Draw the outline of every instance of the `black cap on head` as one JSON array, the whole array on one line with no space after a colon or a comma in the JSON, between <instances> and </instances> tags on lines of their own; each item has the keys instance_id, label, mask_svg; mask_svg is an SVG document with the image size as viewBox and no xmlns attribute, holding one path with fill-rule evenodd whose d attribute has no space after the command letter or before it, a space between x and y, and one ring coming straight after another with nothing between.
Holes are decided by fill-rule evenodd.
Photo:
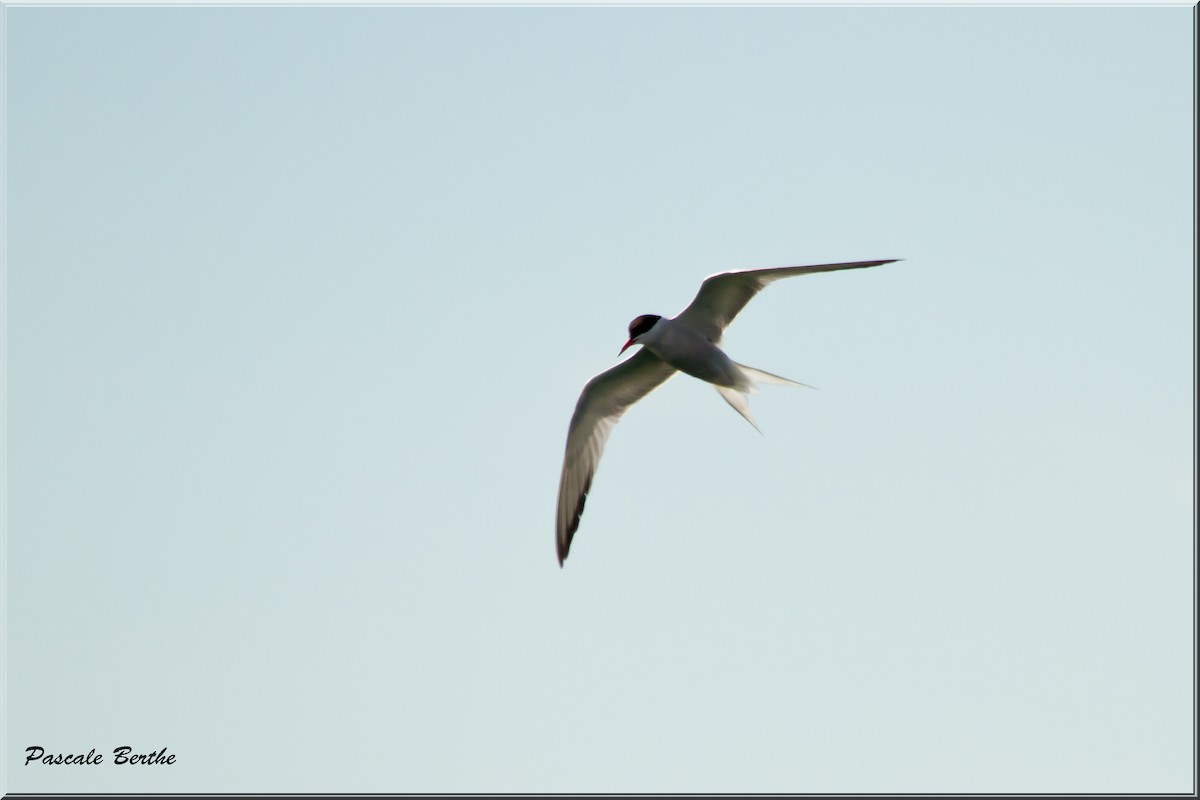
<instances>
[{"instance_id":1,"label":"black cap on head","mask_svg":"<svg viewBox=\"0 0 1200 800\"><path fill-rule=\"evenodd\" d=\"M634 319L629 325L629 332L631 339L636 338L649 331L662 317L658 315L641 315Z\"/></svg>"}]
</instances>

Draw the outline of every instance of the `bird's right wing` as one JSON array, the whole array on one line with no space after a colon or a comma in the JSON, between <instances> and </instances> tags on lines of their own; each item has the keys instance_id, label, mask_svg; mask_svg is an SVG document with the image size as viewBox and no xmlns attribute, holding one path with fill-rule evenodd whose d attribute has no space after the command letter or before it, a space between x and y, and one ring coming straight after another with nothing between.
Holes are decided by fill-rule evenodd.
<instances>
[{"instance_id":1,"label":"bird's right wing","mask_svg":"<svg viewBox=\"0 0 1200 800\"><path fill-rule=\"evenodd\" d=\"M891 263L896 259L850 262L728 272L710 276L704 280L698 293L689 306L675 318L715 343L719 342L725 329L752 298L770 283L781 278L821 272L870 267Z\"/></svg>"},{"instance_id":2,"label":"bird's right wing","mask_svg":"<svg viewBox=\"0 0 1200 800\"><path fill-rule=\"evenodd\" d=\"M560 567L567 556L572 539L578 527L591 483L608 437L614 425L628 408L669 378L676 370L643 347L637 354L591 379L585 386L579 398L569 428L557 504L556 540Z\"/></svg>"}]
</instances>

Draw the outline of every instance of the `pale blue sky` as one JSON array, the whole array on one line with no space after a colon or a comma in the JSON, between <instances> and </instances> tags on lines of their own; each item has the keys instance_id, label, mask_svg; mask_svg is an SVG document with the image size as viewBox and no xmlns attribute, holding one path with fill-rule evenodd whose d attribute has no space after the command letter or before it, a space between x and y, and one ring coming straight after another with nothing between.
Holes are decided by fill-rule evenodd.
<instances>
[{"instance_id":1,"label":"pale blue sky","mask_svg":"<svg viewBox=\"0 0 1200 800\"><path fill-rule=\"evenodd\" d=\"M9 791L393 791L1184 792L1193 790L1193 10L1148 8L7 9L7 787ZM680 311L705 275L726 269L899 257L900 265L779 282L754 301L725 338L734 359L821 387L819 391L769 387L752 401L761 437L702 383L677 377L633 409L614 431L565 570L554 561L554 504L567 422L585 379L611 365L634 315ZM26 746L67 753L127 745L179 754L172 768L22 767Z\"/></svg>"}]
</instances>

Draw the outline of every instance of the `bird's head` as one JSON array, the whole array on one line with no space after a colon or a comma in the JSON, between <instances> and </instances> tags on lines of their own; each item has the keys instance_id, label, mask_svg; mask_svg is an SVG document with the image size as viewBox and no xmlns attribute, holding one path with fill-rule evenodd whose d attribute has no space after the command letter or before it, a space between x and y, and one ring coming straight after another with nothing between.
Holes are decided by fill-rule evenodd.
<instances>
[{"instance_id":1,"label":"bird's head","mask_svg":"<svg viewBox=\"0 0 1200 800\"><path fill-rule=\"evenodd\" d=\"M629 325L629 329L630 338L620 350L619 355L623 353L626 349L635 344L640 344L642 338L651 331L661 318L659 315L642 315L635 318Z\"/></svg>"}]
</instances>

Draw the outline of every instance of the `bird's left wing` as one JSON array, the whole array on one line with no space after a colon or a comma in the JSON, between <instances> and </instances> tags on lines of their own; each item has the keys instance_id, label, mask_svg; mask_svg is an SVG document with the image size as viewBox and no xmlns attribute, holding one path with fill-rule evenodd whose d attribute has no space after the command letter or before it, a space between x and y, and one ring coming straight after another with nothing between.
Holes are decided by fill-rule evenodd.
<instances>
[{"instance_id":1,"label":"bird's left wing","mask_svg":"<svg viewBox=\"0 0 1200 800\"><path fill-rule=\"evenodd\" d=\"M752 298L770 283L781 278L821 272L870 267L891 263L896 259L850 262L729 272L714 275L705 279L698 293L689 306L675 318L713 342L719 342L725 329Z\"/></svg>"},{"instance_id":2,"label":"bird's left wing","mask_svg":"<svg viewBox=\"0 0 1200 800\"><path fill-rule=\"evenodd\" d=\"M644 348L631 358L592 378L585 386L579 398L569 428L558 496L556 522L556 539L560 567L567 556L573 536L577 530L591 483L608 437L614 425L628 408L669 378L676 370Z\"/></svg>"}]
</instances>

